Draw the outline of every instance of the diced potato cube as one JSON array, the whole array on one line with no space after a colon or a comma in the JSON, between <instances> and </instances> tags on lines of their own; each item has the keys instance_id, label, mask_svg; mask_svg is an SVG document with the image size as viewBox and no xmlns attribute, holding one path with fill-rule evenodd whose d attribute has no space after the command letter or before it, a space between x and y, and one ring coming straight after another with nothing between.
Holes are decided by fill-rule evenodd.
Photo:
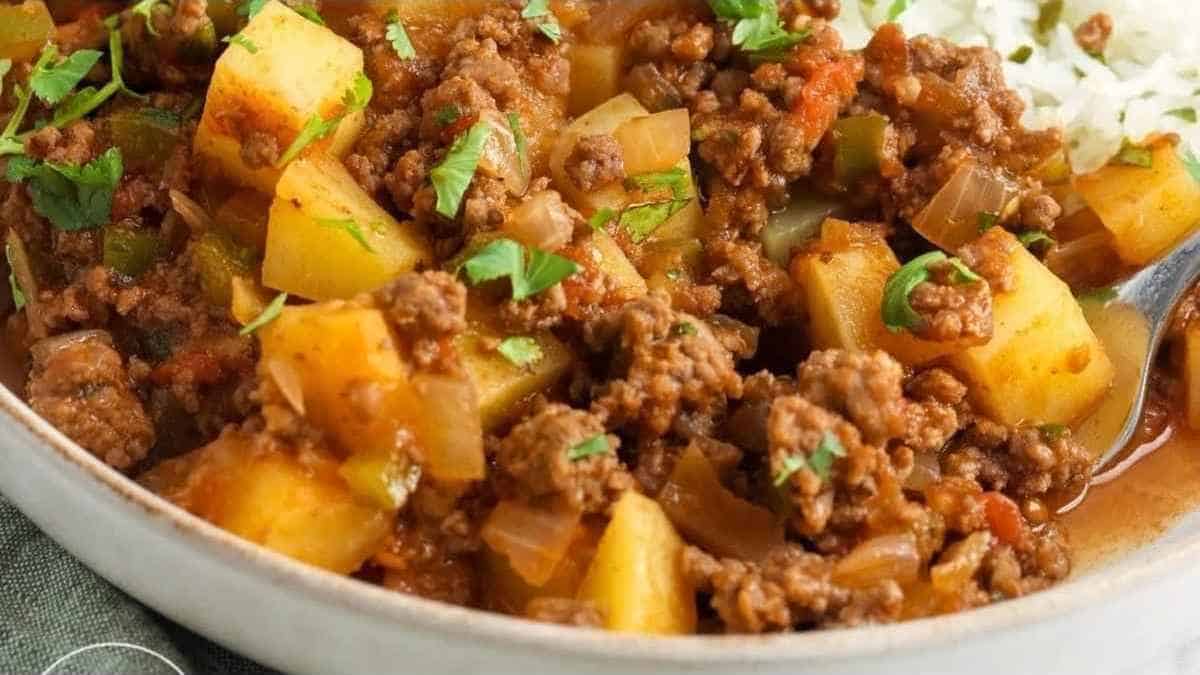
<instances>
[{"instance_id":1,"label":"diced potato cube","mask_svg":"<svg viewBox=\"0 0 1200 675\"><path fill-rule=\"evenodd\" d=\"M271 0L240 33L255 47L254 51L233 43L217 61L207 94L205 109L195 139L195 153L208 160L232 181L270 193L281 175L281 166L249 166L242 157L242 146L253 132L273 136L281 153L289 147L309 119L315 116L328 120L344 111L343 98L364 66L361 50L329 29L304 18L278 1ZM366 119L361 111L344 118L333 135L310 145L307 151L322 150L334 155L344 154L357 138Z\"/></svg>"},{"instance_id":2,"label":"diced potato cube","mask_svg":"<svg viewBox=\"0 0 1200 675\"><path fill-rule=\"evenodd\" d=\"M402 360L383 315L379 310L342 303L285 307L277 318L260 330L263 375L274 379L286 396L300 399L301 412L319 428L325 430L346 452L391 450L395 444L396 433L412 410L411 404L413 397L407 366ZM288 391L294 386L299 388L298 393Z\"/></svg>"},{"instance_id":3,"label":"diced potato cube","mask_svg":"<svg viewBox=\"0 0 1200 675\"><path fill-rule=\"evenodd\" d=\"M568 202L588 213L604 207L618 209L624 206L624 190L616 186L589 194L580 190L565 172L566 161L579 139L586 136L602 134L611 134L622 124L631 119L647 116L648 112L631 94L621 94L578 118L566 129L562 131L550 154L550 170L556 187Z\"/></svg>"},{"instance_id":4,"label":"diced potato cube","mask_svg":"<svg viewBox=\"0 0 1200 675\"><path fill-rule=\"evenodd\" d=\"M983 236L1001 239L1015 277L1012 291L994 294L993 303L994 334L989 342L951 355L948 362L967 379L973 400L978 407L1000 422L1013 425L1026 422L1070 424L1089 412L1107 392L1113 380L1114 368L1102 345L1088 324L1081 308L1068 287L1022 246L1012 234L1000 228L992 228Z\"/></svg>"},{"instance_id":5,"label":"diced potato cube","mask_svg":"<svg viewBox=\"0 0 1200 675\"><path fill-rule=\"evenodd\" d=\"M1143 265L1152 261L1200 224L1200 182L1192 177L1179 156L1174 144L1165 141L1157 143L1153 150L1151 168L1121 165L1109 165L1092 174L1075 179L1075 188L1100 218L1105 228L1112 233L1117 252L1123 261L1132 265Z\"/></svg>"},{"instance_id":6,"label":"diced potato cube","mask_svg":"<svg viewBox=\"0 0 1200 675\"><path fill-rule=\"evenodd\" d=\"M226 434L206 447L180 459L190 463L187 489L180 504L226 530L278 552L308 563L340 573L353 572L382 545L392 524L387 512L356 501L336 474L336 464L326 460L300 462L291 455L276 451L255 453L251 437L241 434Z\"/></svg>"},{"instance_id":7,"label":"diced potato cube","mask_svg":"<svg viewBox=\"0 0 1200 675\"><path fill-rule=\"evenodd\" d=\"M595 232L592 237L590 247L594 254L593 263L615 281L621 298L628 300L646 295L648 291L646 283L637 270L614 239L604 232Z\"/></svg>"},{"instance_id":8,"label":"diced potato cube","mask_svg":"<svg viewBox=\"0 0 1200 675\"><path fill-rule=\"evenodd\" d=\"M583 114L617 95L621 92L621 77L625 53L623 47L616 45L601 45L573 44L567 54L571 64L571 89L568 104L568 112L574 115Z\"/></svg>"},{"instance_id":9,"label":"diced potato cube","mask_svg":"<svg viewBox=\"0 0 1200 675\"><path fill-rule=\"evenodd\" d=\"M962 347L957 344L932 342L918 339L908 332L892 333L884 326L881 315L883 291L887 281L901 266L887 241L857 225L831 218L822 225L820 245L795 256L791 268L792 277L803 290L808 311L809 331L814 347L821 349L837 348L860 351L885 350L907 365L919 365L935 360Z\"/></svg>"},{"instance_id":10,"label":"diced potato cube","mask_svg":"<svg viewBox=\"0 0 1200 675\"><path fill-rule=\"evenodd\" d=\"M526 403L535 395L551 389L566 373L572 363L573 357L568 348L549 331L541 331L531 335L542 351L542 359L526 367L516 366L497 351L485 349L484 344L498 342L509 336L500 330L498 323L491 313L473 303L469 312L469 329L455 338L455 345L464 366L474 383L478 394L480 414L484 430L492 431L521 413Z\"/></svg>"},{"instance_id":11,"label":"diced potato cube","mask_svg":"<svg viewBox=\"0 0 1200 675\"><path fill-rule=\"evenodd\" d=\"M625 121L615 129L613 135L622 149L625 168L629 176L668 170L687 157L691 147L690 117L687 109L676 109Z\"/></svg>"},{"instance_id":12,"label":"diced potato cube","mask_svg":"<svg viewBox=\"0 0 1200 675\"><path fill-rule=\"evenodd\" d=\"M328 155L317 154L295 160L280 179L269 217L267 241L262 273L264 285L315 300L349 298L361 292L373 290L432 257L428 241L412 222L399 223L362 190L338 160Z\"/></svg>"},{"instance_id":13,"label":"diced potato cube","mask_svg":"<svg viewBox=\"0 0 1200 675\"><path fill-rule=\"evenodd\" d=\"M45 4L39 0L28 0L18 5L0 5L0 59L9 59L15 62L30 61L36 58L55 32L55 23Z\"/></svg>"},{"instance_id":14,"label":"diced potato cube","mask_svg":"<svg viewBox=\"0 0 1200 675\"><path fill-rule=\"evenodd\" d=\"M612 518L605 530L579 592L579 598L594 602L604 616L606 628L615 631L648 634L689 634L695 631L697 619L694 590L683 576L680 558L685 544L659 505L651 499L633 492L626 492L614 507Z\"/></svg>"},{"instance_id":15,"label":"diced potato cube","mask_svg":"<svg viewBox=\"0 0 1200 675\"><path fill-rule=\"evenodd\" d=\"M1185 334L1185 341L1184 345L1185 355L1184 377L1186 389L1186 410L1188 426L1195 430L1200 430L1200 325L1193 322L1188 327Z\"/></svg>"}]
</instances>

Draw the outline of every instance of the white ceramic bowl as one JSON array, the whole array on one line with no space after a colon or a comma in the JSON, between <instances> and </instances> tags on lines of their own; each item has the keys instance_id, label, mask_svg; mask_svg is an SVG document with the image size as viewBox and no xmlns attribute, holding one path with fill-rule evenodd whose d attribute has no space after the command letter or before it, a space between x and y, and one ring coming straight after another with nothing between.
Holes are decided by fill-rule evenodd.
<instances>
[{"instance_id":1,"label":"white ceramic bowl","mask_svg":"<svg viewBox=\"0 0 1200 675\"><path fill-rule=\"evenodd\" d=\"M378 588L307 566L249 544L160 499L97 460L37 416L7 389L0 388L0 490L61 545L117 586L168 617L236 651L271 666L296 673L332 672L519 675L554 672L612 675L698 673L821 674L916 673L927 675L967 673L1088 673L1200 672L1200 663L1187 645L1200 634L1200 517L1185 517L1156 541L1116 561L1045 592L961 614L888 626L760 637L644 638L544 625L432 602Z\"/></svg>"}]
</instances>

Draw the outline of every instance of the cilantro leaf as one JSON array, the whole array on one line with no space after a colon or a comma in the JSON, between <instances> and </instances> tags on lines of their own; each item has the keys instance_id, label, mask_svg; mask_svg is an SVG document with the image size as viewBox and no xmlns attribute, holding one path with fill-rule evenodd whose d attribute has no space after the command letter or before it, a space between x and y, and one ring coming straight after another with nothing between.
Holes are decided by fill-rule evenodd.
<instances>
[{"instance_id":1,"label":"cilantro leaf","mask_svg":"<svg viewBox=\"0 0 1200 675\"><path fill-rule=\"evenodd\" d=\"M143 16L147 30L151 35L158 36L159 34L153 23L153 19L152 12L154 7L166 0L140 0L130 7L131 14Z\"/></svg>"},{"instance_id":2,"label":"cilantro leaf","mask_svg":"<svg viewBox=\"0 0 1200 675\"><path fill-rule=\"evenodd\" d=\"M366 108L373 95L373 83L364 73L358 72L350 88L344 93L342 101L344 108L340 113L326 121L316 114L309 118L295 139L277 161L276 166L284 166L299 156L301 152L311 144L327 137L332 134L346 117Z\"/></svg>"},{"instance_id":3,"label":"cilantro leaf","mask_svg":"<svg viewBox=\"0 0 1200 675\"><path fill-rule=\"evenodd\" d=\"M1195 108L1179 108L1167 111L1165 114L1176 117L1189 123L1195 124L1197 121L1197 112Z\"/></svg>"},{"instance_id":4,"label":"cilantro leaf","mask_svg":"<svg viewBox=\"0 0 1200 675\"><path fill-rule=\"evenodd\" d=\"M978 231L982 233L996 226L999 222L1000 218L1000 214L991 212L979 212L977 215Z\"/></svg>"},{"instance_id":5,"label":"cilantro leaf","mask_svg":"<svg viewBox=\"0 0 1200 675\"><path fill-rule=\"evenodd\" d=\"M617 215L615 211L608 207L602 207L593 214L588 220L588 224L593 230L600 231L605 229L606 225L614 219Z\"/></svg>"},{"instance_id":6,"label":"cilantro leaf","mask_svg":"<svg viewBox=\"0 0 1200 675\"><path fill-rule=\"evenodd\" d=\"M461 116L461 112L456 105L449 104L435 112L434 118L435 122L441 127L446 127L458 120Z\"/></svg>"},{"instance_id":7,"label":"cilantro leaf","mask_svg":"<svg viewBox=\"0 0 1200 675\"><path fill-rule=\"evenodd\" d=\"M239 335L244 336L250 335L278 318L288 298L288 293L284 292L279 294L266 306L261 314L242 327L239 331Z\"/></svg>"},{"instance_id":8,"label":"cilantro leaf","mask_svg":"<svg viewBox=\"0 0 1200 675\"><path fill-rule=\"evenodd\" d=\"M252 20L265 6L268 0L244 0L237 9L237 14Z\"/></svg>"},{"instance_id":9,"label":"cilantro leaf","mask_svg":"<svg viewBox=\"0 0 1200 675\"><path fill-rule=\"evenodd\" d=\"M403 60L408 60L416 58L416 51L397 13L393 9L388 15L388 20L385 36L392 46L398 56Z\"/></svg>"},{"instance_id":10,"label":"cilantro leaf","mask_svg":"<svg viewBox=\"0 0 1200 675\"><path fill-rule=\"evenodd\" d=\"M12 60L6 58L4 59L0 59L0 94L3 94L3 82L5 78L10 71L12 66Z\"/></svg>"},{"instance_id":11,"label":"cilantro leaf","mask_svg":"<svg viewBox=\"0 0 1200 675\"><path fill-rule=\"evenodd\" d=\"M522 18L533 20L535 25L542 34L556 44L562 40L562 31L557 19L550 9L548 0L529 0L521 13Z\"/></svg>"},{"instance_id":12,"label":"cilantro leaf","mask_svg":"<svg viewBox=\"0 0 1200 675\"><path fill-rule=\"evenodd\" d=\"M890 332L895 332L920 326L923 319L912 307L908 299L913 290L930 277L928 267L932 264L946 260L947 256L938 250L917 257L905 264L887 280L884 290L881 309L883 322Z\"/></svg>"},{"instance_id":13,"label":"cilantro leaf","mask_svg":"<svg viewBox=\"0 0 1200 675\"><path fill-rule=\"evenodd\" d=\"M514 112L507 113L507 119L513 135L516 152L523 176L528 176L529 171L528 152L528 141L521 124L521 119L519 114Z\"/></svg>"},{"instance_id":14,"label":"cilantro leaf","mask_svg":"<svg viewBox=\"0 0 1200 675\"><path fill-rule=\"evenodd\" d=\"M1143 168L1152 168L1153 164L1153 155L1151 149L1146 147L1136 145L1127 139L1123 143L1121 148L1114 160L1118 164Z\"/></svg>"},{"instance_id":15,"label":"cilantro leaf","mask_svg":"<svg viewBox=\"0 0 1200 675\"><path fill-rule=\"evenodd\" d=\"M11 245L5 245L5 255L10 268L9 281L11 294L14 304L15 310L20 311L27 303L27 299L19 282L16 278Z\"/></svg>"},{"instance_id":16,"label":"cilantro leaf","mask_svg":"<svg viewBox=\"0 0 1200 675\"><path fill-rule=\"evenodd\" d=\"M462 267L472 285L503 278L510 279L513 300L523 300L539 293L555 285L564 279L578 272L579 268L574 261L536 249L531 249L528 267L525 262L525 248L511 239L503 238L492 242L463 263Z\"/></svg>"},{"instance_id":17,"label":"cilantro leaf","mask_svg":"<svg viewBox=\"0 0 1200 675\"><path fill-rule=\"evenodd\" d=\"M345 232L352 238L365 250L370 253L376 253L375 249L371 246L361 228L353 219L315 218L314 221L320 226L325 228L341 230Z\"/></svg>"},{"instance_id":18,"label":"cilantro leaf","mask_svg":"<svg viewBox=\"0 0 1200 675\"><path fill-rule=\"evenodd\" d=\"M686 198L634 205L625 208L621 213L618 224L628 232L634 243L641 243L654 233L660 226L685 207L692 199Z\"/></svg>"},{"instance_id":19,"label":"cilantro leaf","mask_svg":"<svg viewBox=\"0 0 1200 675\"><path fill-rule=\"evenodd\" d=\"M102 155L84 166L61 165L45 162L39 162L24 156L12 158L9 162L6 179L12 182L28 181L28 189L36 212L47 218L59 229L71 231L96 227L107 223L110 218L113 193L123 174L123 163L119 149L111 148Z\"/></svg>"},{"instance_id":20,"label":"cilantro leaf","mask_svg":"<svg viewBox=\"0 0 1200 675\"><path fill-rule=\"evenodd\" d=\"M777 56L782 52L807 39L809 31L792 32L785 30L778 15L778 7L775 0L709 0L710 7L719 18L735 24L732 39L734 45L747 52L758 52L766 56Z\"/></svg>"},{"instance_id":21,"label":"cilantro leaf","mask_svg":"<svg viewBox=\"0 0 1200 675\"><path fill-rule=\"evenodd\" d=\"M30 86L38 98L51 105L55 105L68 95L99 60L102 54L96 50L79 50L57 64L47 63L41 68L33 71L30 77ZM47 48L57 56L57 49L52 44Z\"/></svg>"},{"instance_id":22,"label":"cilantro leaf","mask_svg":"<svg viewBox=\"0 0 1200 675\"><path fill-rule=\"evenodd\" d=\"M1199 182L1200 182L1200 158L1197 158L1193 152L1189 150L1182 158L1186 168L1193 178Z\"/></svg>"},{"instance_id":23,"label":"cilantro leaf","mask_svg":"<svg viewBox=\"0 0 1200 675\"><path fill-rule=\"evenodd\" d=\"M835 434L827 430L823 435L817 447L808 458L810 468L824 481L828 479L835 458L846 456L846 449Z\"/></svg>"},{"instance_id":24,"label":"cilantro leaf","mask_svg":"<svg viewBox=\"0 0 1200 675\"><path fill-rule=\"evenodd\" d=\"M240 32L235 34L222 38L222 42L239 46L252 54L257 54L259 50L257 44Z\"/></svg>"},{"instance_id":25,"label":"cilantro leaf","mask_svg":"<svg viewBox=\"0 0 1200 675\"><path fill-rule=\"evenodd\" d=\"M783 457L781 469L776 474L773 480L774 487L782 487L789 480L791 476L799 471L808 467L808 462L805 456L801 454L794 454Z\"/></svg>"},{"instance_id":26,"label":"cilantro leaf","mask_svg":"<svg viewBox=\"0 0 1200 675\"><path fill-rule=\"evenodd\" d=\"M1053 246L1057 243L1055 239L1045 232L1040 230L1029 230L1018 235L1018 241L1027 248L1032 248L1038 245Z\"/></svg>"},{"instance_id":27,"label":"cilantro leaf","mask_svg":"<svg viewBox=\"0 0 1200 675\"><path fill-rule=\"evenodd\" d=\"M611 451L607 437L604 433L600 433L582 442L572 446L567 451L567 459L573 462L579 461L587 458L593 456L609 454Z\"/></svg>"},{"instance_id":28,"label":"cilantro leaf","mask_svg":"<svg viewBox=\"0 0 1200 675\"><path fill-rule=\"evenodd\" d=\"M446 218L452 219L456 217L475 173L485 144L491 135L491 128L486 122L481 121L475 123L468 131L457 138L442 161L431 171L430 177L437 196L436 211Z\"/></svg>"},{"instance_id":29,"label":"cilantro leaf","mask_svg":"<svg viewBox=\"0 0 1200 675\"><path fill-rule=\"evenodd\" d=\"M894 0L892 4L890 5L887 16L888 22L894 22L905 12L910 8L910 0Z\"/></svg>"},{"instance_id":30,"label":"cilantro leaf","mask_svg":"<svg viewBox=\"0 0 1200 675\"><path fill-rule=\"evenodd\" d=\"M311 22L321 26L326 26L326 23L321 15L314 7L307 5L300 5L293 8L293 10Z\"/></svg>"},{"instance_id":31,"label":"cilantro leaf","mask_svg":"<svg viewBox=\"0 0 1200 675\"><path fill-rule=\"evenodd\" d=\"M695 325L690 322L679 322L672 325L670 331L671 335L677 337L692 336L696 335L698 331Z\"/></svg>"},{"instance_id":32,"label":"cilantro leaf","mask_svg":"<svg viewBox=\"0 0 1200 675\"><path fill-rule=\"evenodd\" d=\"M953 270L952 280L954 284L967 284L979 282L984 279L972 270L958 258L949 258L947 261Z\"/></svg>"},{"instance_id":33,"label":"cilantro leaf","mask_svg":"<svg viewBox=\"0 0 1200 675\"><path fill-rule=\"evenodd\" d=\"M499 345L496 350L515 366L520 367L530 366L542 360L544 354L538 342L529 336L512 336L503 340Z\"/></svg>"},{"instance_id":34,"label":"cilantro leaf","mask_svg":"<svg viewBox=\"0 0 1200 675\"><path fill-rule=\"evenodd\" d=\"M675 167L666 171L635 175L626 180L629 187L647 192L652 192L663 189L670 189L675 199L684 199L688 197L688 174L682 167Z\"/></svg>"}]
</instances>

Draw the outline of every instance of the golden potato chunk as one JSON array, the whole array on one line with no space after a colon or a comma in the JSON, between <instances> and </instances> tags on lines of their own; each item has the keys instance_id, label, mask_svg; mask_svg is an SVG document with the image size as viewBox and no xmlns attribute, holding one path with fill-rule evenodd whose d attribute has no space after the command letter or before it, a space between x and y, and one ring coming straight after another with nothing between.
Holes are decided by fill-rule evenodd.
<instances>
[{"instance_id":1,"label":"golden potato chunk","mask_svg":"<svg viewBox=\"0 0 1200 675\"><path fill-rule=\"evenodd\" d=\"M694 590L683 576L680 561L684 543L661 508L655 501L634 492L626 492L615 506L612 518L604 532L578 595L580 599L593 601L605 618L605 627L613 631L668 635L695 632L697 617Z\"/></svg>"},{"instance_id":2,"label":"golden potato chunk","mask_svg":"<svg viewBox=\"0 0 1200 675\"><path fill-rule=\"evenodd\" d=\"M326 154L315 154L297 160L288 166L280 180L271 206L262 276L264 285L314 300L343 299L380 287L401 273L414 269L420 262L432 260L430 247L423 233L411 222L399 223L362 190L338 160Z\"/></svg>"},{"instance_id":3,"label":"golden potato chunk","mask_svg":"<svg viewBox=\"0 0 1200 675\"><path fill-rule=\"evenodd\" d=\"M292 144L308 120L316 115L326 121L345 111L343 98L364 66L361 50L326 27L315 24L276 0L270 1L241 32L242 44L232 43L217 61L207 94L205 109L194 141L194 151L232 181L270 194L279 178L282 168L242 152L247 141L263 144L274 143L280 155ZM346 116L332 135L310 145L307 151L321 150L341 156L355 143L365 121L361 111Z\"/></svg>"}]
</instances>

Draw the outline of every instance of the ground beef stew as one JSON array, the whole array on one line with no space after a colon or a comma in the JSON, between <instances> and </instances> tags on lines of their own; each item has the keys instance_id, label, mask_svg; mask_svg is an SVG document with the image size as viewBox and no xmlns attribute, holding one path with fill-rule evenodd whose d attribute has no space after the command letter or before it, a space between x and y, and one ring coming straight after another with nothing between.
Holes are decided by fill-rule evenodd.
<instances>
[{"instance_id":1,"label":"ground beef stew","mask_svg":"<svg viewBox=\"0 0 1200 675\"><path fill-rule=\"evenodd\" d=\"M1101 287L1156 256L1122 234L1132 217L1167 244L1196 220L1178 208L1150 222L1114 203L1131 183L1165 200L1200 204L1200 190L1169 136L1146 138L1098 173L1072 178L1060 134L1022 128L1023 102L1005 86L999 55L882 25L864 50L847 50L831 24L837 0L411 0L396 2L142 0L136 3L33 0L0 6L1 213L13 298L5 336L28 369L24 393L33 409L104 461L179 505L243 537L295 558L404 593L551 622L657 634L787 631L891 622L972 608L1042 590L1070 574L1069 543L1054 514L1089 482L1093 459L1070 431L1108 392L1114 369L1080 305L1105 300ZM1182 414L1200 342L1192 300L1181 313L1157 376L1156 396ZM1103 15L1077 28L1080 44L1103 45L1113 26Z\"/></svg>"}]
</instances>

